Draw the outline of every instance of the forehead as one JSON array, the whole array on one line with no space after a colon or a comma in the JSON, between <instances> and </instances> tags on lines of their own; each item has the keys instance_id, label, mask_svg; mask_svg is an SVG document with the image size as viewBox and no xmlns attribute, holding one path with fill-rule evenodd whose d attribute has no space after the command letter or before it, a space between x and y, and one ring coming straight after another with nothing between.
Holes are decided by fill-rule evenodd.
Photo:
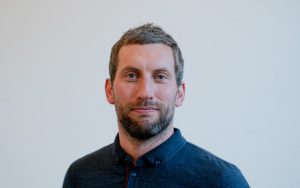
<instances>
[{"instance_id":1,"label":"forehead","mask_svg":"<svg viewBox=\"0 0 300 188\"><path fill-rule=\"evenodd\" d=\"M146 44L142 45L136 44L132 44L134 45L128 45L122 46L119 52L118 57L118 70L122 69L125 67L129 66L133 66L137 68L145 69L148 68L163 68L171 70L169 71L174 71L174 69L175 63L172 48L168 46L163 44Z\"/></svg>"}]
</instances>

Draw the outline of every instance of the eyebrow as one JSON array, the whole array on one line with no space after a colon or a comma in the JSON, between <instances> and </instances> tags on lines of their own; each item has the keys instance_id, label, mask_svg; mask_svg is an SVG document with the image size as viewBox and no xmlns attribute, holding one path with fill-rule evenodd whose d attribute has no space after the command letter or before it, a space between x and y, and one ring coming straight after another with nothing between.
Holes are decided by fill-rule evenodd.
<instances>
[{"instance_id":1,"label":"eyebrow","mask_svg":"<svg viewBox=\"0 0 300 188\"><path fill-rule=\"evenodd\" d=\"M128 66L124 68L120 71L120 74L123 74L130 71L138 73L142 71L141 70L133 66ZM153 72L157 73L158 72L167 72L165 73L170 74L170 71L166 68L157 68L159 69L155 69Z\"/></svg>"},{"instance_id":2,"label":"eyebrow","mask_svg":"<svg viewBox=\"0 0 300 188\"><path fill-rule=\"evenodd\" d=\"M126 66L128 67L123 68L120 73L123 74L123 73L128 71L139 72L140 70L135 67L131 66Z\"/></svg>"},{"instance_id":3,"label":"eyebrow","mask_svg":"<svg viewBox=\"0 0 300 188\"><path fill-rule=\"evenodd\" d=\"M155 72L168 72L169 74L170 71L168 69L164 68L158 68L160 69L156 69Z\"/></svg>"}]
</instances>

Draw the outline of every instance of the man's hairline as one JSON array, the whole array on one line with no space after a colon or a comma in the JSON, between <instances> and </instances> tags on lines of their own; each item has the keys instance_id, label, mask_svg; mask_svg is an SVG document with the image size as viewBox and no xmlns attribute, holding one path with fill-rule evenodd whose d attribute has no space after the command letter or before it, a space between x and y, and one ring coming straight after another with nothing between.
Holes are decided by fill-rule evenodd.
<instances>
[{"instance_id":1,"label":"man's hairline","mask_svg":"<svg viewBox=\"0 0 300 188\"><path fill-rule=\"evenodd\" d=\"M174 72L176 84L178 87L183 83L182 80L180 84L177 84L176 66L176 58L175 51L171 46L166 44L162 42L158 42L156 43L147 43L143 44L137 43L125 43L121 45L118 51L117 57L116 58L115 71L114 78L111 78L111 76L108 78L113 86L113 83L115 79L117 74L116 74L118 69L119 59L119 55L122 48L126 46L137 45L143 46L144 45L152 45L159 44L169 47L171 49L173 58L174 66Z\"/></svg>"}]
</instances>

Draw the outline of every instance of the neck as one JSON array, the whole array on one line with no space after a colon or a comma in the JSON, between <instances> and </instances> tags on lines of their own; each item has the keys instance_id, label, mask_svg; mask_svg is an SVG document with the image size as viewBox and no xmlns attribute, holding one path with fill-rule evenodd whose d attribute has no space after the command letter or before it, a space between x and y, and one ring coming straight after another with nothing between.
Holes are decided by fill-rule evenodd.
<instances>
[{"instance_id":1,"label":"neck","mask_svg":"<svg viewBox=\"0 0 300 188\"><path fill-rule=\"evenodd\" d=\"M129 135L127 133L119 124L119 138L121 147L133 158L133 164L136 164L137 159L158 146L171 137L174 132L174 127L171 125L167 127L164 131L148 140L143 140L143 141L133 138Z\"/></svg>"}]
</instances>

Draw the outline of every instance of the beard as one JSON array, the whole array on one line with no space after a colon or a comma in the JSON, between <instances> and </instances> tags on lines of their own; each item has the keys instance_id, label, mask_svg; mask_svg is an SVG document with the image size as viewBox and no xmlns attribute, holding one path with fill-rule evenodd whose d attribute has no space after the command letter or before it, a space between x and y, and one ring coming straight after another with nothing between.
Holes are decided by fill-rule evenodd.
<instances>
[{"instance_id":1,"label":"beard","mask_svg":"<svg viewBox=\"0 0 300 188\"><path fill-rule=\"evenodd\" d=\"M123 105L115 103L115 106L119 122L120 122L122 126L129 136L138 140L143 140L141 141L147 140L162 133L171 123L173 119L175 108L175 102L168 106L163 105L150 99L146 99L144 100L140 100L135 103L130 103ZM154 107L158 109L159 115L157 119L152 119L150 115L145 114L135 118L130 117L129 113L130 113L132 109L139 107L150 107Z\"/></svg>"}]
</instances>

